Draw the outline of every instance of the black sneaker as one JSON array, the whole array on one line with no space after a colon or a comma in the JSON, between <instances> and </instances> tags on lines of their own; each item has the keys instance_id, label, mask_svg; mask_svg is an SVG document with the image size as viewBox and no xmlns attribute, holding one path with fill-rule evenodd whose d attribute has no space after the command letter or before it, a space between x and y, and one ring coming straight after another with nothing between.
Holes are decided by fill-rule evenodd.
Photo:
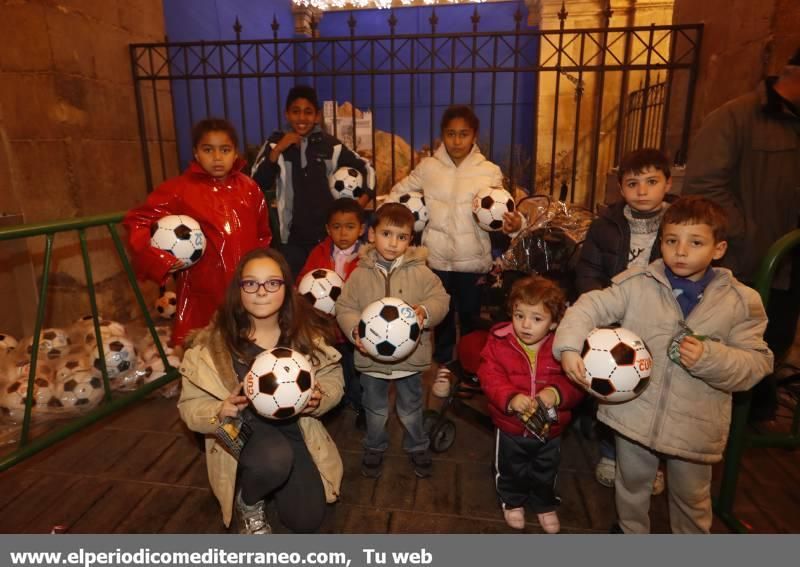
<instances>
[{"instance_id":1,"label":"black sneaker","mask_svg":"<svg viewBox=\"0 0 800 567\"><path fill-rule=\"evenodd\" d=\"M426 478L432 475L432 459L430 451L426 449L426 450L410 453L409 457L413 465L415 475L420 478Z\"/></svg>"},{"instance_id":2,"label":"black sneaker","mask_svg":"<svg viewBox=\"0 0 800 567\"><path fill-rule=\"evenodd\" d=\"M364 477L377 479L381 476L382 470L383 453L381 452L369 450L365 450L362 459L362 465L361 470Z\"/></svg>"},{"instance_id":3,"label":"black sneaker","mask_svg":"<svg viewBox=\"0 0 800 567\"><path fill-rule=\"evenodd\" d=\"M608 533L611 534L623 534L623 536L625 532L622 529L618 522L614 522L610 528Z\"/></svg>"},{"instance_id":4,"label":"black sneaker","mask_svg":"<svg viewBox=\"0 0 800 567\"><path fill-rule=\"evenodd\" d=\"M366 414L363 408L356 411L355 424L356 429L362 431L366 431Z\"/></svg>"}]
</instances>

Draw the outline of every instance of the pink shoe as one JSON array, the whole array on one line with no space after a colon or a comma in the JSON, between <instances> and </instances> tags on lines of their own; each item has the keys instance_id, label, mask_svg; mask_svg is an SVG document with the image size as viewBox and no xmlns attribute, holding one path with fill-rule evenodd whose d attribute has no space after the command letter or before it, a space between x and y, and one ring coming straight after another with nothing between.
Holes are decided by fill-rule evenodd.
<instances>
[{"instance_id":1,"label":"pink shoe","mask_svg":"<svg viewBox=\"0 0 800 567\"><path fill-rule=\"evenodd\" d=\"M504 508L503 509L504 518L508 526L514 529L521 530L525 528L525 512L524 507L512 508Z\"/></svg>"},{"instance_id":2,"label":"pink shoe","mask_svg":"<svg viewBox=\"0 0 800 567\"><path fill-rule=\"evenodd\" d=\"M560 522L556 511L550 511L552 512L541 513L537 515L537 517L541 527L545 533L552 534L560 533Z\"/></svg>"}]
</instances>

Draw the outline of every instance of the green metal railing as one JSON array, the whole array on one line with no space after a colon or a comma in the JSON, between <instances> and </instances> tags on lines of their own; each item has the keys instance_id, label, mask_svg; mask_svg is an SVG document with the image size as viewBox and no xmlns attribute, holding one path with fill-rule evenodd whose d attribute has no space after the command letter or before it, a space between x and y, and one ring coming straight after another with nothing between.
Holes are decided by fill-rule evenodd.
<instances>
[{"instance_id":1,"label":"green metal railing","mask_svg":"<svg viewBox=\"0 0 800 567\"><path fill-rule=\"evenodd\" d=\"M111 414L139 400L178 377L178 371L170 365L152 320L116 227L123 217L123 212L105 215L47 223L21 225L0 229L0 241L45 236L45 244L42 277L31 351L30 371L28 377L24 414L20 435L16 450L0 458L0 471L4 471L57 442ZM96 342L103 380L105 399L98 407L35 439L29 439L31 423L36 367L39 351L40 333L43 327L54 240L57 233L77 231L83 260ZM130 392L112 392L104 352L91 265L86 238L86 229L105 226L110 235L151 335L165 368L165 375Z\"/></svg>"},{"instance_id":2,"label":"green metal railing","mask_svg":"<svg viewBox=\"0 0 800 567\"><path fill-rule=\"evenodd\" d=\"M730 434L726 451L720 488L714 503L714 511L729 528L740 533L748 533L751 529L735 516L733 510L739 473L744 450L750 447L769 447L788 448L800 446L800 404L795 407L790 431L786 433L777 433L763 434L748 430L748 419L751 403L752 391L734 394ZM772 280L781 261L791 250L800 245L800 228L787 234L773 244L768 251L756 276L755 287L759 293L765 306L769 303Z\"/></svg>"}]
</instances>

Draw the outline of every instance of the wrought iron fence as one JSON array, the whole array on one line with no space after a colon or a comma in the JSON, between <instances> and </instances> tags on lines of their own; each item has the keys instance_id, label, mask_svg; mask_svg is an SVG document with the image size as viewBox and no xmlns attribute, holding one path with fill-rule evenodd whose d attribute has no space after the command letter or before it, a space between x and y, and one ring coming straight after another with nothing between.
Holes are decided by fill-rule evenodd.
<instances>
[{"instance_id":1,"label":"wrought iron fence","mask_svg":"<svg viewBox=\"0 0 800 567\"><path fill-rule=\"evenodd\" d=\"M402 177L437 143L439 115L452 103L472 104L481 120L480 146L488 158L498 163L511 182L530 193L550 193L566 183L570 201L592 205L603 197L598 184L626 148L647 141L668 151L666 135L670 115L681 117L672 150L686 150L703 25L653 25L642 27L610 27L611 9L605 8L602 27L586 29L568 29L566 9L561 11L559 29L545 30L525 27L520 6L507 32L479 31L481 17L476 6L469 30L462 33L437 33L438 18L434 9L429 19L430 33L396 34L396 17L390 12L385 35L362 35L354 12L349 15L347 34L337 37L280 38L278 21L273 18L271 39L242 40L238 18L234 27L235 39L228 41L169 42L131 45L130 50L147 184L151 187L173 174L191 158L188 129L195 120L211 115L222 115L236 123L246 146L256 146L283 123L283 97L296 82L314 85L322 100L328 99L373 112L369 157L376 163L381 193ZM626 105L632 86L639 83L641 94ZM356 111L339 118L352 121L351 128L356 131ZM626 106L637 115L635 120L625 120Z\"/></svg>"}]
</instances>

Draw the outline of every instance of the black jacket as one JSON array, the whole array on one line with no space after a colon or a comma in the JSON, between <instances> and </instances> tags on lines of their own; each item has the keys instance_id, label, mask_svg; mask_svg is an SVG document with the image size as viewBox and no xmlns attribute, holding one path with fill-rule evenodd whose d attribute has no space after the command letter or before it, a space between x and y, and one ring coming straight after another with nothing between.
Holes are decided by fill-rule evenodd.
<instances>
[{"instance_id":1,"label":"black jacket","mask_svg":"<svg viewBox=\"0 0 800 567\"><path fill-rule=\"evenodd\" d=\"M576 290L580 294L597 289L602 289L611 285L611 278L627 269L631 235L629 224L623 213L626 202L622 200L607 208L603 213L592 222L582 247L576 270ZM660 241L658 237L652 247L649 263L661 257L660 250Z\"/></svg>"}]
</instances>

